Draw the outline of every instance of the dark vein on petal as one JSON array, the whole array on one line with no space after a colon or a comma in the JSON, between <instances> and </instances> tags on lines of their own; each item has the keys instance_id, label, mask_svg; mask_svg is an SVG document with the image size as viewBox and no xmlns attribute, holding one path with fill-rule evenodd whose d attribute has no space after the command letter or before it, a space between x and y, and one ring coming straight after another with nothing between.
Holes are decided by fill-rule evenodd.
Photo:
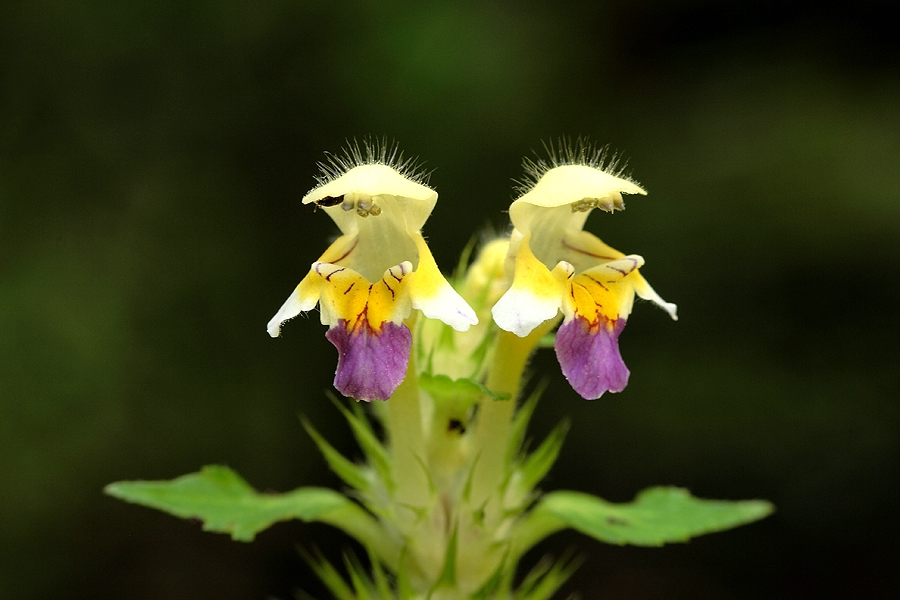
<instances>
[{"instance_id":1,"label":"dark vein on petal","mask_svg":"<svg viewBox=\"0 0 900 600\"><path fill-rule=\"evenodd\" d=\"M338 258L334 260L333 260L329 262L336 263L337 263L346 258L349 254L353 252L357 245L359 240L358 239L354 241L353 245L349 248L345 254Z\"/></svg>"},{"instance_id":2,"label":"dark vein on petal","mask_svg":"<svg viewBox=\"0 0 900 600\"><path fill-rule=\"evenodd\" d=\"M566 248L575 252L588 256L604 260L610 260L608 261L616 260L616 258L592 253L581 249L571 245L564 240L562 240L562 245Z\"/></svg>"}]
</instances>

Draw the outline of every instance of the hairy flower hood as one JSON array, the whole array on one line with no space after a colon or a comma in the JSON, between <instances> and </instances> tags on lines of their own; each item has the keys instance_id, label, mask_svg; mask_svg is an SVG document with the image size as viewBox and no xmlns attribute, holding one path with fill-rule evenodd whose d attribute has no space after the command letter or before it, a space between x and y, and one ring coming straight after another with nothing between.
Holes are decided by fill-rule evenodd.
<instances>
[{"instance_id":1,"label":"hairy flower hood","mask_svg":"<svg viewBox=\"0 0 900 600\"><path fill-rule=\"evenodd\" d=\"M565 157L553 159L552 164L527 162L532 182L509 209L513 227L508 258L513 275L512 286L493 308L493 317L499 327L523 337L562 311L564 321L557 335L556 351L565 375L576 390L585 398L596 398L608 391L621 391L627 383L628 373L618 349L618 337L631 311L635 294L659 305L676 318L676 305L664 301L649 285L637 269L645 263L639 255L625 255L583 229L588 216L595 207L610 212L624 209L623 194L647 194L637 183L612 171L613 165L604 166L603 153L575 152L564 146Z\"/></svg>"},{"instance_id":2,"label":"hairy flower hood","mask_svg":"<svg viewBox=\"0 0 900 600\"><path fill-rule=\"evenodd\" d=\"M334 385L344 394L361 400L386 399L405 377L412 336L404 321L415 308L427 317L439 319L460 332L478 322L474 312L441 274L421 233L421 228L435 206L437 194L396 155L373 157L373 150L367 146L369 157L363 161L358 149L346 158L333 161L321 183L304 197L303 202L322 208L337 224L342 234L320 257L267 326L269 334L277 338L284 321L319 305L322 323L329 326L328 338L339 350L339 363Z\"/></svg>"}]
</instances>

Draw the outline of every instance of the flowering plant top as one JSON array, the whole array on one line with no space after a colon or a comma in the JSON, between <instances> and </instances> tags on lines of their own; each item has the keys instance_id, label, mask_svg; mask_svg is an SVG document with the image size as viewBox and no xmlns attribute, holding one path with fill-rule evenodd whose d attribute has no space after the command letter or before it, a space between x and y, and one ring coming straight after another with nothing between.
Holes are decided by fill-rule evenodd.
<instances>
[{"instance_id":1,"label":"flowering plant top","mask_svg":"<svg viewBox=\"0 0 900 600\"><path fill-rule=\"evenodd\" d=\"M439 271L421 231L438 198L419 167L385 144L355 145L323 165L318 185L302 199L329 214L342 233L313 264L266 328L276 338L284 322L318 306L328 340L338 349L335 389L353 400L388 402L336 404L352 429L365 461L346 459L305 420L303 424L329 464L351 492L306 486L284 494L260 494L228 467L215 466L166 482L119 482L106 487L110 495L203 522L205 528L246 542L278 520L297 519L331 524L357 539L369 554L369 570L353 557L345 557L346 580L322 555L306 557L334 597L394 600L541 600L551 597L578 565L564 557L552 565L541 562L523 577L516 577L517 565L528 550L552 533L569 527L605 543L657 546L748 523L768 515L773 508L765 501L728 502L697 499L681 488L651 488L638 494L633 502L617 505L581 492L560 490L543 494L537 487L559 454L568 426L562 422L532 451L527 451L526 429L541 390L519 401L527 362L558 324L553 346L565 377L584 399L624 390L629 376L617 344L637 296L660 306L675 320L677 308L657 295L640 273L644 258L613 249L583 227L594 208L611 213L624 209L624 196L645 194L644 189L588 144L563 142L550 149L550 160L526 161L526 176L510 209L512 233L485 243L469 265L469 247L460 261L460 272L449 281ZM382 437L371 421L380 420Z\"/></svg>"}]
</instances>

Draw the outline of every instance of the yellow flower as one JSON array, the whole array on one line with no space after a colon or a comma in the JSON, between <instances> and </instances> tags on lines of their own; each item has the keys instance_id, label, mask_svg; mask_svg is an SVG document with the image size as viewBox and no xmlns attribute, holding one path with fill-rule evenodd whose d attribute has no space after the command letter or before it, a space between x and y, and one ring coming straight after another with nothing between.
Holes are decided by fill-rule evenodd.
<instances>
[{"instance_id":1,"label":"yellow flower","mask_svg":"<svg viewBox=\"0 0 900 600\"><path fill-rule=\"evenodd\" d=\"M303 204L315 203L333 219L343 234L325 251L268 324L268 332L273 337L278 337L283 322L319 304L322 323L330 326L326 337L338 348L339 360L334 386L345 395L360 400L387 399L405 377L411 344L411 333L403 322L415 308L427 317L438 319L462 332L478 322L475 313L442 276L420 231L437 202L437 193L425 184L424 178L409 161L404 161L395 148L365 145L365 158L357 145L352 146L344 158L332 158L330 165L321 165L325 174L318 185L303 198Z\"/></svg>"},{"instance_id":2,"label":"yellow flower","mask_svg":"<svg viewBox=\"0 0 900 600\"><path fill-rule=\"evenodd\" d=\"M618 338L632 309L634 294L660 305L676 320L676 306L663 300L650 286L637 269L645 263L639 255L625 255L582 229L589 214L595 208L610 212L624 209L622 194L647 194L637 183L615 171L615 164L605 165L604 154L579 143L576 148L562 142L558 152L551 150L551 162L526 162L529 179L523 194L509 207L513 227L508 258L514 275L512 286L494 307L491 313L499 327L523 338L540 324L556 317L560 309L565 319L556 336L555 349L563 372L575 390L585 398L596 399L606 391L619 392L626 386L629 374L618 350Z\"/></svg>"}]
</instances>

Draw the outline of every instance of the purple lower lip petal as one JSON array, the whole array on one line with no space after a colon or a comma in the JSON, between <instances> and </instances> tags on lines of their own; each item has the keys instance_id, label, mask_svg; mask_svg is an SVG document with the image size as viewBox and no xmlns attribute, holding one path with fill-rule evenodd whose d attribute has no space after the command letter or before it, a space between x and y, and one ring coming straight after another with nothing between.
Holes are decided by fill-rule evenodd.
<instances>
[{"instance_id":1,"label":"purple lower lip petal","mask_svg":"<svg viewBox=\"0 0 900 600\"><path fill-rule=\"evenodd\" d=\"M586 319L576 315L574 319L563 323L556 334L555 349L563 373L575 391L585 399L598 399L605 391L620 392L626 387L630 373L623 361L618 346L618 338L625 325L625 319L616 320L611 330L604 321L592 327Z\"/></svg>"},{"instance_id":2,"label":"purple lower lip petal","mask_svg":"<svg viewBox=\"0 0 900 600\"><path fill-rule=\"evenodd\" d=\"M342 319L327 331L326 337L339 351L339 359L334 381L334 387L345 396L365 401L388 399L405 378L412 341L411 331L403 324L383 323L381 330L377 332L364 325L352 330L348 327L348 322Z\"/></svg>"}]
</instances>

